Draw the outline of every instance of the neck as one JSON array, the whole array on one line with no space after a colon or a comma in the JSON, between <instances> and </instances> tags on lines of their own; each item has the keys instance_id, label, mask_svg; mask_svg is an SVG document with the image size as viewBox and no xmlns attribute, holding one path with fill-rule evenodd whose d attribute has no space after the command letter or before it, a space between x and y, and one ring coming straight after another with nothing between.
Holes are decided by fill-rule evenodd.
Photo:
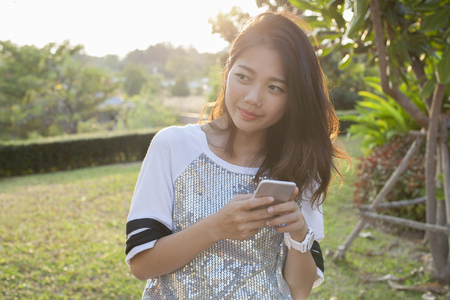
<instances>
[{"instance_id":1,"label":"neck","mask_svg":"<svg viewBox=\"0 0 450 300\"><path fill-rule=\"evenodd\" d=\"M263 162L264 157L260 155L261 150L265 142L265 132L262 132L250 134L245 133L236 129L233 141L233 158L225 150L230 132L227 118L224 116L212 122L213 127L209 127L215 132L211 135L210 145L217 150L221 152L221 156L225 158L229 161L239 162L240 165L247 165L258 166ZM220 129L214 130L214 125Z\"/></svg>"}]
</instances>

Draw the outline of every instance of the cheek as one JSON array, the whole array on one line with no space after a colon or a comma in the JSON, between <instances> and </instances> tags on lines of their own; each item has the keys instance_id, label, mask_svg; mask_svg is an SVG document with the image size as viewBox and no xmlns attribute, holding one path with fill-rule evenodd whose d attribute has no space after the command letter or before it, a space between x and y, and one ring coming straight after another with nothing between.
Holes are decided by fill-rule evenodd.
<instances>
[{"instance_id":1,"label":"cheek","mask_svg":"<svg viewBox=\"0 0 450 300\"><path fill-rule=\"evenodd\" d=\"M275 102L271 108L275 115L280 118L282 117L286 114L287 110L287 99L276 99L279 100Z\"/></svg>"},{"instance_id":2,"label":"cheek","mask_svg":"<svg viewBox=\"0 0 450 300\"><path fill-rule=\"evenodd\" d=\"M241 87L234 82L232 81L228 81L226 88L225 98L225 102L228 103L233 103L239 100L239 98L242 93L242 87Z\"/></svg>"}]
</instances>

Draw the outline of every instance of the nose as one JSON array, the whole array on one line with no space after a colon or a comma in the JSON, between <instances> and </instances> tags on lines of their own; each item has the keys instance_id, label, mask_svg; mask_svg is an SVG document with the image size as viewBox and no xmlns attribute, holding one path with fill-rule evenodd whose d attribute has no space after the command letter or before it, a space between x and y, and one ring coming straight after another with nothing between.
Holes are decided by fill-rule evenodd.
<instances>
[{"instance_id":1,"label":"nose","mask_svg":"<svg viewBox=\"0 0 450 300\"><path fill-rule=\"evenodd\" d=\"M254 86L250 87L244 99L245 102L257 107L261 106L263 94L261 90L261 87L257 86Z\"/></svg>"}]
</instances>

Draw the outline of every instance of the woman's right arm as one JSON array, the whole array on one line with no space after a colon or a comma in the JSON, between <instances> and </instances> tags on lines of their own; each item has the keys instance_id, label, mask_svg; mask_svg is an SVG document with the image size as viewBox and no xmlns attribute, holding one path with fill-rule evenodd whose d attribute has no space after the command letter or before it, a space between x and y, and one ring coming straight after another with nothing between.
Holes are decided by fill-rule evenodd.
<instances>
[{"instance_id":1,"label":"woman's right arm","mask_svg":"<svg viewBox=\"0 0 450 300\"><path fill-rule=\"evenodd\" d=\"M270 216L266 209L262 209L251 211L250 210L259 206L269 204L273 202L273 197L253 198L251 194L245 195L238 195L233 198L216 213L207 217L187 228L176 233L165 236L157 240L154 247L143 251L135 255L130 261L130 267L133 274L140 280L145 280L171 272L187 264L199 254L209 248L215 243L223 239L242 240L248 239L257 233L260 228L266 226L266 221Z\"/></svg>"}]
</instances>

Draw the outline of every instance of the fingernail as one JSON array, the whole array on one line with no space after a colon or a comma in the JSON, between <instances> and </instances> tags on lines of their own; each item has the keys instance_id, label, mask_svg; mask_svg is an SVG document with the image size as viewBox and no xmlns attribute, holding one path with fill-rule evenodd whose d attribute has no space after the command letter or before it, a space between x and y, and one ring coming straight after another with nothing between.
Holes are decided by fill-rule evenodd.
<instances>
[{"instance_id":1,"label":"fingernail","mask_svg":"<svg viewBox=\"0 0 450 300\"><path fill-rule=\"evenodd\" d=\"M273 213L273 208L271 207L269 207L267 211L269 212L267 213L271 213L269 214Z\"/></svg>"},{"instance_id":2,"label":"fingernail","mask_svg":"<svg viewBox=\"0 0 450 300\"><path fill-rule=\"evenodd\" d=\"M274 200L274 198L272 197L270 197L268 198L269 202L273 202Z\"/></svg>"},{"instance_id":3,"label":"fingernail","mask_svg":"<svg viewBox=\"0 0 450 300\"><path fill-rule=\"evenodd\" d=\"M266 221L266 226L270 226L270 221Z\"/></svg>"}]
</instances>

